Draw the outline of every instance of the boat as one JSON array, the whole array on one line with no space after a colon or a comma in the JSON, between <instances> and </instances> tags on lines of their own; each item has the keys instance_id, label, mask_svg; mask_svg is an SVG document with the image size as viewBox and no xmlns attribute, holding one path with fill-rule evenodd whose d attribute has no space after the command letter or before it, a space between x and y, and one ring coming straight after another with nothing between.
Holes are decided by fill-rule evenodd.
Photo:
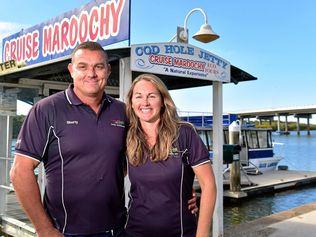
<instances>
[{"instance_id":1,"label":"boat","mask_svg":"<svg viewBox=\"0 0 316 237\"><path fill-rule=\"evenodd\" d=\"M291 133L288 131L277 130L276 132L275 130L275 134L280 135L288 135Z\"/></svg>"},{"instance_id":2,"label":"boat","mask_svg":"<svg viewBox=\"0 0 316 237\"><path fill-rule=\"evenodd\" d=\"M266 128L255 128L253 124L245 124L241 124L241 135L239 135L240 150L239 157L241 166L247 174L258 174L274 170L277 168L278 164L283 157L274 153L274 145L282 146L281 142L275 145L272 141L272 129ZM212 128L213 120L212 115L189 115L185 116L181 116L181 119L191 123L195 126L198 133L208 149L210 153L210 158L213 159L212 144ZM223 130L224 144L229 144L229 133L228 128L231 123L235 121L239 121L236 114L223 114ZM224 158L224 169L228 169L228 162L225 162L225 156Z\"/></svg>"}]
</instances>

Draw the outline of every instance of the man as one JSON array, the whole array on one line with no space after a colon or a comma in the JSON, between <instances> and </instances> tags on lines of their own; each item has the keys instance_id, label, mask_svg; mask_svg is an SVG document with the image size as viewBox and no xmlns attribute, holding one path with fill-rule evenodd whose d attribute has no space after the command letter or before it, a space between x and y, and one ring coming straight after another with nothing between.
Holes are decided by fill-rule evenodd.
<instances>
[{"instance_id":1,"label":"man","mask_svg":"<svg viewBox=\"0 0 316 237\"><path fill-rule=\"evenodd\" d=\"M57 93L42 100L33 106L22 127L17 141L15 159L10 175L19 201L32 222L39 237L76 236L121 236L125 222L126 210L124 206L124 178L126 125L127 121L124 104L106 95L104 91L111 70L106 53L98 43L92 42L85 42L75 48L72 55L72 61L68 66L73 82L66 91ZM34 170L40 162L44 163L46 174L46 184L44 200L42 205Z\"/></svg>"}]
</instances>

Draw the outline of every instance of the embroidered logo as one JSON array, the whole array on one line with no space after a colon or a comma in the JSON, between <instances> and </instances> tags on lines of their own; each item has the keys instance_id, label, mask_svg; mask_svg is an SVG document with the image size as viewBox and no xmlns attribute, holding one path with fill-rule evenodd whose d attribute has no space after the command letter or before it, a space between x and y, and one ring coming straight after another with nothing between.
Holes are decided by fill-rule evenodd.
<instances>
[{"instance_id":1,"label":"embroidered logo","mask_svg":"<svg viewBox=\"0 0 316 237\"><path fill-rule=\"evenodd\" d=\"M180 153L177 148L178 147L172 147L169 152L169 155L176 156L178 156Z\"/></svg>"},{"instance_id":2,"label":"embroidered logo","mask_svg":"<svg viewBox=\"0 0 316 237\"><path fill-rule=\"evenodd\" d=\"M188 156L188 150L186 149L182 151L177 149L177 147L172 147L169 152L169 156L171 156L181 158L183 164L188 165L190 164Z\"/></svg>"},{"instance_id":3,"label":"embroidered logo","mask_svg":"<svg viewBox=\"0 0 316 237\"><path fill-rule=\"evenodd\" d=\"M69 125L77 125L80 123L77 121L66 121L66 124Z\"/></svg>"},{"instance_id":4,"label":"embroidered logo","mask_svg":"<svg viewBox=\"0 0 316 237\"><path fill-rule=\"evenodd\" d=\"M121 120L111 120L111 124L110 122L111 126L112 126L125 128L125 122Z\"/></svg>"}]
</instances>

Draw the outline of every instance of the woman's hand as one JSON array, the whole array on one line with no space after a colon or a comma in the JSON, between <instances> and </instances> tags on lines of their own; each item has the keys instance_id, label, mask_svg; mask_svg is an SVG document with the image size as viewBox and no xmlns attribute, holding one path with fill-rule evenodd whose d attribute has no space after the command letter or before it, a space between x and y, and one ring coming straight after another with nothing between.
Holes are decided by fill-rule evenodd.
<instances>
[{"instance_id":1,"label":"woman's hand","mask_svg":"<svg viewBox=\"0 0 316 237\"><path fill-rule=\"evenodd\" d=\"M193 188L192 190L192 197L188 202L188 208L191 212L193 214L197 214L199 209L198 210L197 201L196 192Z\"/></svg>"}]
</instances>

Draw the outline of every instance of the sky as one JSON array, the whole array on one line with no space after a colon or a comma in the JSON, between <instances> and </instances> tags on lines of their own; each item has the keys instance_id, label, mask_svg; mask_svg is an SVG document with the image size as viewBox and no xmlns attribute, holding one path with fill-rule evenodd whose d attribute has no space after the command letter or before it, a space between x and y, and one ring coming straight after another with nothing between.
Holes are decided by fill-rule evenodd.
<instances>
[{"instance_id":1,"label":"sky","mask_svg":"<svg viewBox=\"0 0 316 237\"><path fill-rule=\"evenodd\" d=\"M183 26L186 14L192 9L198 7L202 8L207 14L209 23L220 38L217 40L207 44L200 43L191 38L188 43L207 50L227 60L232 64L258 78L258 80L236 84L223 84L223 112L232 112L259 109L309 105L316 104L316 18L316 0L268 0L264 1L240 0L215 1L211 0L163 0L155 1L133 0L131 4L131 44L158 42L168 42L176 32L177 26ZM15 33L21 29L33 26L62 14L68 11L86 4L90 0L31 0L25 1L17 0L1 1L0 28L0 40L7 35ZM212 112L212 90L210 86L189 89L170 91L179 111ZM193 35L204 21L203 15L197 12L188 17L189 36Z\"/></svg>"}]
</instances>

